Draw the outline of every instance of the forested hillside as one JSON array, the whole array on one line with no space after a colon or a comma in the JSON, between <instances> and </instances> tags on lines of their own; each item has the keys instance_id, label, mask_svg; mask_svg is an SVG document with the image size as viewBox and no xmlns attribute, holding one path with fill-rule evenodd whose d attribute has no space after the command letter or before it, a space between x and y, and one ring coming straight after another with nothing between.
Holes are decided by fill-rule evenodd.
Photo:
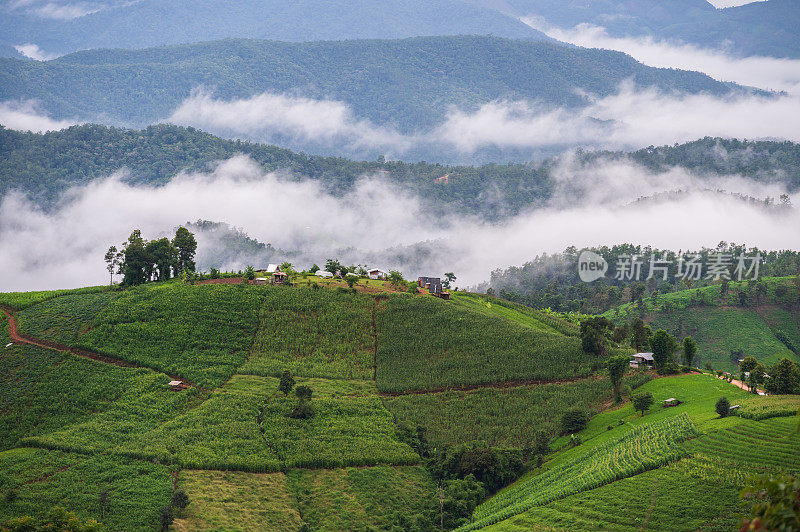
<instances>
[{"instance_id":1,"label":"forested hillside","mask_svg":"<svg viewBox=\"0 0 800 532\"><path fill-rule=\"evenodd\" d=\"M128 182L145 185L163 185L182 171L208 170L210 163L240 154L247 154L266 171L287 170L287 179L312 179L321 182L331 194L343 195L362 177L386 179L421 197L428 207L434 210L475 214L496 221L527 208L541 206L551 197L555 185L550 173L558 158L539 163L472 166L451 166L426 162L408 163L400 161L357 161L341 158L307 155L274 146L222 139L195 129L168 125L152 126L140 131L94 125L84 125L45 134L23 133L0 127L0 197L12 190L19 190L44 206L52 205L67 188L105 177L125 168ZM706 138L687 144L644 149L628 154L621 152L578 152L578 158L588 164L601 159L630 160L656 171L663 171L673 166L681 166L704 175L742 175L761 182L784 182L791 191L800 186L800 145L787 142L745 141Z\"/></svg>"},{"instance_id":2,"label":"forested hillside","mask_svg":"<svg viewBox=\"0 0 800 532\"><path fill-rule=\"evenodd\" d=\"M322 0L299 0L289 3L278 0L233 0L223 3L207 0L197 0L189 4L179 0L142 0L135 2L109 1L83 8L90 13L67 20L37 15L37 2L13 3L3 6L3 17L8 22L0 27L0 41L12 45L34 42L48 52L62 54L89 48L138 48L230 38L253 38L292 41L335 40L373 38L400 38L413 36L474 34L538 40L548 38L513 17L473 3L456 0L420 0L379 1L347 0L333 3Z\"/></svg>"},{"instance_id":3,"label":"forested hillside","mask_svg":"<svg viewBox=\"0 0 800 532\"><path fill-rule=\"evenodd\" d=\"M402 39L296 43L247 40L232 40L137 50L103 50L79 52L46 62L0 59L0 100L35 98L44 110L57 118L71 118L141 126L169 117L194 88L204 86L220 99L247 98L264 92L282 93L343 101L352 108L356 116L412 133L440 124L451 104L466 109L497 99L528 99L550 104L573 106L587 102L580 92L603 96L615 92L622 81L631 80L639 86L693 93L728 94L733 88L701 73L646 67L625 54L606 50L578 48L559 44L474 36L457 36Z\"/></svg>"}]
</instances>

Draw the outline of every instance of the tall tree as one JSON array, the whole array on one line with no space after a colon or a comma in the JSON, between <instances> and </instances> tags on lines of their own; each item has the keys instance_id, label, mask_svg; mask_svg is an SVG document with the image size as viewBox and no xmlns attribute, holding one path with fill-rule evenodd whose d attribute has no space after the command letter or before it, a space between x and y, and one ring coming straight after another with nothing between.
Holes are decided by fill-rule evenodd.
<instances>
[{"instance_id":1,"label":"tall tree","mask_svg":"<svg viewBox=\"0 0 800 532\"><path fill-rule=\"evenodd\" d=\"M651 341L654 362L657 370L661 368L668 363L673 361L672 357L678 345L677 341L674 336L659 328L654 334Z\"/></svg>"},{"instance_id":2,"label":"tall tree","mask_svg":"<svg viewBox=\"0 0 800 532\"><path fill-rule=\"evenodd\" d=\"M697 346L696 343L691 336L688 336L683 339L683 364L687 366L691 367L695 355L697 350Z\"/></svg>"},{"instance_id":3,"label":"tall tree","mask_svg":"<svg viewBox=\"0 0 800 532\"><path fill-rule=\"evenodd\" d=\"M442 283L445 288L450 289L451 287L451 283L457 279L457 278L453 272L448 272L444 274L445 279L446 280Z\"/></svg>"},{"instance_id":4,"label":"tall tree","mask_svg":"<svg viewBox=\"0 0 800 532\"><path fill-rule=\"evenodd\" d=\"M149 261L148 272L151 278L155 278L160 281L168 280L171 276L172 267L178 262L178 252L169 239L165 237L160 239L151 241L145 246L145 251Z\"/></svg>"},{"instance_id":5,"label":"tall tree","mask_svg":"<svg viewBox=\"0 0 800 532\"><path fill-rule=\"evenodd\" d=\"M175 237L173 239L172 243L177 252L176 260L174 265L175 275L179 275L185 271L190 272L195 271L196 267L194 259L197 248L197 243L195 237L189 230L184 227L179 227L176 231Z\"/></svg>"},{"instance_id":6,"label":"tall tree","mask_svg":"<svg viewBox=\"0 0 800 532\"><path fill-rule=\"evenodd\" d=\"M127 286L140 285L148 280L147 272L150 264L145 249L146 244L139 229L135 229L129 237L127 242L123 244L123 261L121 267L121 272L123 276L122 284Z\"/></svg>"},{"instance_id":7,"label":"tall tree","mask_svg":"<svg viewBox=\"0 0 800 532\"><path fill-rule=\"evenodd\" d=\"M615 400L620 400L621 397L620 390L622 379L630 363L630 358L626 355L619 355L610 358L607 362L607 369L612 384Z\"/></svg>"},{"instance_id":8,"label":"tall tree","mask_svg":"<svg viewBox=\"0 0 800 532\"><path fill-rule=\"evenodd\" d=\"M116 246L111 246L106 253L104 259L107 265L106 268L110 275L110 284L113 284L113 276L115 272L119 267L121 263L122 259L122 254L117 250Z\"/></svg>"}]
</instances>

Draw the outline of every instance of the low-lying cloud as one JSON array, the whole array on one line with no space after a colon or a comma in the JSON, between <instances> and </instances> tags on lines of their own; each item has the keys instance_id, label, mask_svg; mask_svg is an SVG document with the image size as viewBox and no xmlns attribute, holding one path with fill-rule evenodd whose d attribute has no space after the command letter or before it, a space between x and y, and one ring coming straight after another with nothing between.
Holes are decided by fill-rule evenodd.
<instances>
[{"instance_id":1,"label":"low-lying cloud","mask_svg":"<svg viewBox=\"0 0 800 532\"><path fill-rule=\"evenodd\" d=\"M614 94L602 97L587 95L588 105L575 108L555 107L531 101L491 101L472 112L451 107L442 125L429 132L410 135L357 118L346 103L264 93L248 99L220 100L206 92L198 91L180 105L167 121L181 125L192 126L220 135L257 141L307 143L353 153L366 149L379 149L389 156L401 156L414 148L427 147L445 154L455 152L466 155L488 147L513 150L579 146L609 149L634 149L647 146L689 141L708 136L735 138L800 140L800 95L768 95L737 92L727 96L704 94L666 93L654 88L642 88L625 81Z\"/></svg>"},{"instance_id":2,"label":"low-lying cloud","mask_svg":"<svg viewBox=\"0 0 800 532\"><path fill-rule=\"evenodd\" d=\"M417 197L401 191L387 181L367 176L345 197L330 196L317 181L286 181L279 173L265 173L248 158L241 156L220 163L212 172L181 175L161 188L128 185L120 174L71 190L54 210L45 213L18 193L5 196L0 205L0 291L71 287L108 281L102 257L108 246L121 244L133 228L140 228L149 239L169 234L180 224L199 219L222 221L244 229L250 236L281 249L299 251L294 263L306 267L332 257L401 270L408 276L456 271L459 286L473 285L488 278L490 270L524 262L541 253L558 251L569 245L585 246L630 242L676 249L712 247L722 240L769 248L800 248L800 217L795 209L780 216L727 195L689 194L676 201L630 205L638 196L674 189L708 188L709 182L678 168L657 175L627 161L597 161L585 167L566 156L555 171L558 191L548 207L526 212L498 224L458 215L433 220ZM730 191L773 196L783 192L780 187L764 187L755 182L733 177L713 183ZM428 242L426 257L413 257L413 245ZM225 263L200 265L239 269L243 264Z\"/></svg>"},{"instance_id":3,"label":"low-lying cloud","mask_svg":"<svg viewBox=\"0 0 800 532\"><path fill-rule=\"evenodd\" d=\"M21 54L27 58L39 61L45 61L57 58L60 55L48 53L41 49L38 45L30 43L19 45L15 45L14 48Z\"/></svg>"},{"instance_id":4,"label":"low-lying cloud","mask_svg":"<svg viewBox=\"0 0 800 532\"><path fill-rule=\"evenodd\" d=\"M278 94L264 93L245 99L223 100L217 99L208 91L198 89L178 107L166 121L174 124L192 126L227 136L244 136L258 141L273 142L277 138L289 138L306 142L343 145L356 150L365 148L388 147L404 150L411 144L411 139L389 128L379 127L364 119L357 119L349 106L342 102L330 100L322 100Z\"/></svg>"},{"instance_id":5,"label":"low-lying cloud","mask_svg":"<svg viewBox=\"0 0 800 532\"><path fill-rule=\"evenodd\" d=\"M634 37L615 37L608 34L605 28L585 23L569 29L555 27L536 17L529 17L521 19L527 24L558 40L584 47L609 49L624 52L644 64L653 67L700 71L716 79L760 88L765 90L782 91L800 95L800 60L758 56L737 57L720 50L701 48L690 44L657 40L650 36Z\"/></svg>"},{"instance_id":6,"label":"low-lying cloud","mask_svg":"<svg viewBox=\"0 0 800 532\"><path fill-rule=\"evenodd\" d=\"M46 113L42 112L36 102L32 100L26 100L22 101L10 101L0 102L0 124L7 128L22 131L29 131L39 133L64 129L76 124L76 121L66 120L56 120L49 117Z\"/></svg>"},{"instance_id":7,"label":"low-lying cloud","mask_svg":"<svg viewBox=\"0 0 800 532\"><path fill-rule=\"evenodd\" d=\"M50 1L32 0L13 0L7 4L8 8L13 11L20 10L32 15L42 18L63 21L71 20L85 16L99 11L105 8L107 5L96 2L86 2L80 1L76 2L51 0Z\"/></svg>"}]
</instances>

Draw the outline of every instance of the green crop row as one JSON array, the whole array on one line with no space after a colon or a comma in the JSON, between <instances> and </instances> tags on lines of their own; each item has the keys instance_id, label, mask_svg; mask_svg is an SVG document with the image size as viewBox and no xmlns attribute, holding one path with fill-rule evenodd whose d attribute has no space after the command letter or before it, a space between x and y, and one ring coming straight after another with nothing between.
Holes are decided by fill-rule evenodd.
<instances>
[{"instance_id":1,"label":"green crop row","mask_svg":"<svg viewBox=\"0 0 800 532\"><path fill-rule=\"evenodd\" d=\"M531 475L505 489L477 508L474 514L475 521L463 529L473 530L504 520L538 506L578 493L599 487L619 479L629 477L662 466L688 455L680 443L698 434L688 415L683 414L646 425L635 426L623 436L590 449L583 453L577 451L572 459L565 460L537 475Z\"/></svg>"},{"instance_id":2,"label":"green crop row","mask_svg":"<svg viewBox=\"0 0 800 532\"><path fill-rule=\"evenodd\" d=\"M86 294L102 292L112 290L114 287L104 286L96 286L73 289L44 291L18 292L0 293L0 305L5 305L17 310L21 310L41 302L66 295Z\"/></svg>"},{"instance_id":3,"label":"green crop row","mask_svg":"<svg viewBox=\"0 0 800 532\"><path fill-rule=\"evenodd\" d=\"M579 339L555 333L541 332L511 321L497 319L479 311L457 306L435 298L412 297L397 295L378 305L377 320L378 325L377 382L378 388L385 392L441 388L517 380L548 380L573 379L586 376L601 366L602 360L582 352Z\"/></svg>"},{"instance_id":4,"label":"green crop row","mask_svg":"<svg viewBox=\"0 0 800 532\"><path fill-rule=\"evenodd\" d=\"M136 404L92 417L85 422L24 441L31 445L85 452L105 452L181 465L188 468L237 470L255 472L275 471L285 467L303 467L316 468L386 464L393 465L417 464L420 458L411 448L397 439L397 431L388 412L377 395L341 397L329 385L326 394L312 399L314 414L311 419L293 419L286 416L297 404L297 398L277 393L277 379L249 376L235 376L230 382L215 392L203 403L182 413L177 412L170 417L163 416L161 410L147 411L147 405ZM264 403L266 407L262 435L257 422L258 409ZM344 393L350 393L353 387L345 386Z\"/></svg>"},{"instance_id":5,"label":"green crop row","mask_svg":"<svg viewBox=\"0 0 800 532\"><path fill-rule=\"evenodd\" d=\"M731 412L741 417L758 421L774 417L789 417L798 415L800 411L800 396L796 395L777 395L775 396L755 396L736 401L741 407Z\"/></svg>"},{"instance_id":6,"label":"green crop row","mask_svg":"<svg viewBox=\"0 0 800 532\"><path fill-rule=\"evenodd\" d=\"M259 328L252 351L239 373L267 376L274 376L289 368L293 374L302 376L355 379L373 378L374 332L372 323L374 299L362 294L342 293L334 290L301 288L275 287L266 291L263 305L260 312Z\"/></svg>"}]
</instances>

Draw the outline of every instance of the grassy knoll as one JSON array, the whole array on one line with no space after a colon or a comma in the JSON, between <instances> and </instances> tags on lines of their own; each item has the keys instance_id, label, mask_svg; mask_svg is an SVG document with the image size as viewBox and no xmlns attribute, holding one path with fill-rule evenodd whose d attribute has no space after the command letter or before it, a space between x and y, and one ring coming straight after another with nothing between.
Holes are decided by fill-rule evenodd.
<instances>
[{"instance_id":1,"label":"grassy knoll","mask_svg":"<svg viewBox=\"0 0 800 532\"><path fill-rule=\"evenodd\" d=\"M240 285L212 285L192 286L177 282L149 284L123 291L98 313L91 324L91 329L81 336L75 345L186 378L199 384L213 387L224 383L245 359L253 341L257 326L258 312L265 289ZM44 307L39 312L46 313Z\"/></svg>"},{"instance_id":2,"label":"grassy knoll","mask_svg":"<svg viewBox=\"0 0 800 532\"><path fill-rule=\"evenodd\" d=\"M697 363L702 366L709 361L715 369L735 370L737 366L736 360L741 356L753 356L763 363L772 364L785 357L795 360L800 359L781 342L763 319L755 310L743 308L692 307L684 310L659 312L652 317L651 327L663 328L679 337L691 335L698 344Z\"/></svg>"},{"instance_id":3,"label":"grassy knoll","mask_svg":"<svg viewBox=\"0 0 800 532\"><path fill-rule=\"evenodd\" d=\"M91 456L39 449L20 448L0 452L0 491L3 495L3 501L0 505L0 523L14 517L45 513L55 506L64 506L85 519L90 518L102 521L104 530L153 530L157 528L159 510L169 502L172 492L172 481L167 467L139 461L132 461L101 455ZM108 492L108 501L104 520L101 511L99 496L104 489ZM12 491L15 498L7 496Z\"/></svg>"},{"instance_id":4,"label":"grassy knoll","mask_svg":"<svg viewBox=\"0 0 800 532\"><path fill-rule=\"evenodd\" d=\"M579 335L579 328L575 325L520 304L480 294L464 292L453 292L450 299L454 304L482 312L487 315L501 317L527 326L540 332L559 333L574 336Z\"/></svg>"},{"instance_id":5,"label":"grassy knoll","mask_svg":"<svg viewBox=\"0 0 800 532\"><path fill-rule=\"evenodd\" d=\"M167 376L144 369L125 368L96 362L36 347L15 345L0 352L0 413L0 450L16 446L21 438L43 435L63 429L74 423L90 422L95 416L121 431L132 418L144 417L145 413L159 412L157 419L165 420L193 403L196 391L174 392L166 390ZM140 423L134 421L128 429L134 431L141 427ZM0 320L1 329L6 333L5 320ZM8 343L6 335L0 342L4 346Z\"/></svg>"},{"instance_id":6,"label":"grassy knoll","mask_svg":"<svg viewBox=\"0 0 800 532\"><path fill-rule=\"evenodd\" d=\"M253 530L269 530L296 531L300 529L302 522L294 495L289 487L286 477L283 473L250 473L231 471L209 471L183 470L180 474L178 487L186 491L190 499L190 503L183 516L175 521L173 528L179 531L214 530L246 531Z\"/></svg>"},{"instance_id":7,"label":"grassy knoll","mask_svg":"<svg viewBox=\"0 0 800 532\"><path fill-rule=\"evenodd\" d=\"M596 413L604 402L612 398L610 383L607 378L590 378L570 383L537 385L509 388L486 388L468 391L448 391L432 394L414 394L385 398L386 407L395 415L397 422L412 428L419 426L425 427L428 440L435 445L446 444L452 445L464 442L479 442L494 446L509 447L523 447L531 443L535 429L545 429L554 437L560 430L560 417L565 410L572 407L580 407ZM639 384L633 379L628 379L629 385Z\"/></svg>"},{"instance_id":8,"label":"grassy knoll","mask_svg":"<svg viewBox=\"0 0 800 532\"><path fill-rule=\"evenodd\" d=\"M85 294L101 292L110 290L111 288L107 286L98 286L64 290L21 292L0 293L0 304L9 306L15 309L20 310L41 302L66 295Z\"/></svg>"},{"instance_id":9,"label":"grassy knoll","mask_svg":"<svg viewBox=\"0 0 800 532\"><path fill-rule=\"evenodd\" d=\"M339 467L348 465L415 464L420 459L411 448L398 441L391 416L377 396L368 395L369 385L362 383L343 383L339 389L334 381L326 381L313 400L315 414L310 420L299 420L286 417L298 401L292 394L286 397L276 392L278 379L254 376L235 376L230 382L213 393L208 400L182 414L160 419L160 423L149 423L147 414L125 411L136 424L119 428L118 423L107 416L95 416L87 421L35 439L36 444L95 451L121 453L148 459L157 458L163 462L176 463L188 468L240 470L254 472L271 472L283 467ZM263 438L256 421L258 407L267 399ZM314 389L314 380L307 383Z\"/></svg>"},{"instance_id":10,"label":"grassy knoll","mask_svg":"<svg viewBox=\"0 0 800 532\"><path fill-rule=\"evenodd\" d=\"M600 360L582 353L579 339L554 333L545 333L509 320L501 320L482 312L430 297L393 296L378 306L377 319L378 325L377 384L380 391L391 392L529 379L541 380L578 378L588 375L600 365Z\"/></svg>"},{"instance_id":11,"label":"grassy knoll","mask_svg":"<svg viewBox=\"0 0 800 532\"><path fill-rule=\"evenodd\" d=\"M330 470L293 470L287 473L296 495L303 518L313 530L333 531L344 530L356 531L403 529L401 523L404 518L413 523L415 516L438 509L435 485L427 471L421 466L350 468Z\"/></svg>"},{"instance_id":12,"label":"grassy knoll","mask_svg":"<svg viewBox=\"0 0 800 532\"><path fill-rule=\"evenodd\" d=\"M260 312L259 328L251 354L240 369L240 373L268 376L279 375L284 369L290 369L296 375L320 377L356 379L373 378L373 364L374 340L372 323L374 299L366 295L339 292L335 290L301 288L275 287L265 291L264 303Z\"/></svg>"}]
</instances>

